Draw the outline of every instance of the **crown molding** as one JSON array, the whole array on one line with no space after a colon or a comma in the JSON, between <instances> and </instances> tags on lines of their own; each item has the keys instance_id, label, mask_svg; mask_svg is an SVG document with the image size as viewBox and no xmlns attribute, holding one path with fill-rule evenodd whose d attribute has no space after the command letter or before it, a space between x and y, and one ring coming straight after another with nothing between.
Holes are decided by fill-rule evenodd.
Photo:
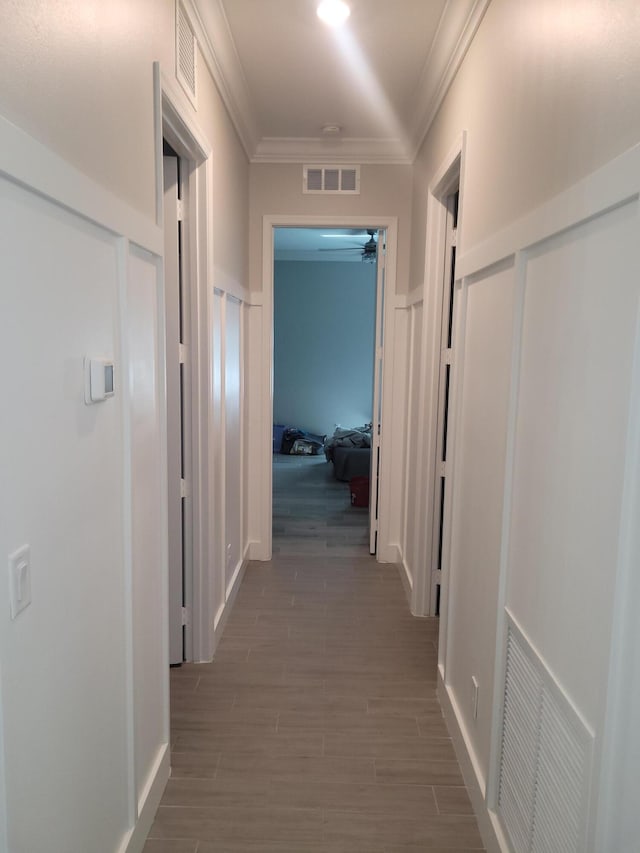
<instances>
[{"instance_id":1,"label":"crown molding","mask_svg":"<svg viewBox=\"0 0 640 853\"><path fill-rule=\"evenodd\" d=\"M211 74L248 158L252 157L258 142L258 132L255 120L255 112L242 66L221 0L180 0L191 21L203 58Z\"/></svg>"},{"instance_id":2,"label":"crown molding","mask_svg":"<svg viewBox=\"0 0 640 853\"><path fill-rule=\"evenodd\" d=\"M258 144L253 155L250 159L252 163L297 163L320 162L324 164L373 164L410 165L412 161L407 154L406 147L399 139L365 139L348 137L337 139L315 138L272 138L264 137Z\"/></svg>"},{"instance_id":3,"label":"crown molding","mask_svg":"<svg viewBox=\"0 0 640 853\"><path fill-rule=\"evenodd\" d=\"M491 0L447 0L415 93L415 117L407 144L398 139L324 138L260 138L256 120L256 113L239 56L221 0L180 0L191 20L204 59L218 89L250 162L255 163L301 163L313 161L331 164L357 163L368 164L409 165L413 163L482 20Z\"/></svg>"},{"instance_id":4,"label":"crown molding","mask_svg":"<svg viewBox=\"0 0 640 853\"><path fill-rule=\"evenodd\" d=\"M414 161L445 97L464 59L491 0L448 0L443 12L416 91L415 100L417 107L415 113L417 117L412 128L411 136L413 143L410 161Z\"/></svg>"}]
</instances>

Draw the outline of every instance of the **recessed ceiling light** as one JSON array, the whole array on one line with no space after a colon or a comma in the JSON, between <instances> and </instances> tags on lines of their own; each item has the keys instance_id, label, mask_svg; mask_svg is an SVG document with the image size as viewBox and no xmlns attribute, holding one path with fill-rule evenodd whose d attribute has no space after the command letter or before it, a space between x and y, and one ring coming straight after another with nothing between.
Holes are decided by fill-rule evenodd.
<instances>
[{"instance_id":1,"label":"recessed ceiling light","mask_svg":"<svg viewBox=\"0 0 640 853\"><path fill-rule=\"evenodd\" d=\"M346 21L350 14L350 7L342 0L324 0L317 6L317 14L320 19L330 26L334 27L342 25Z\"/></svg>"}]
</instances>

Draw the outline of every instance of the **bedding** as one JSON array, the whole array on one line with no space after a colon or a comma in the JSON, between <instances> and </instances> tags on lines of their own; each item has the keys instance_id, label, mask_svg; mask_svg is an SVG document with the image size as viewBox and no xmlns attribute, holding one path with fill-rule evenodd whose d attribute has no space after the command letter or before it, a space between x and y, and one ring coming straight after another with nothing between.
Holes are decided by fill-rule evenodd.
<instances>
[{"instance_id":1,"label":"bedding","mask_svg":"<svg viewBox=\"0 0 640 853\"><path fill-rule=\"evenodd\" d=\"M362 427L351 429L336 428L334 435L324 441L324 449L327 460L333 462L335 478L342 481L347 481L356 476L369 476L371 455L371 423Z\"/></svg>"},{"instance_id":2,"label":"bedding","mask_svg":"<svg viewBox=\"0 0 640 853\"><path fill-rule=\"evenodd\" d=\"M371 447L363 448L343 447L339 446L333 449L333 457L334 475L337 480L348 482L354 477L361 476L369 477L370 473L371 457Z\"/></svg>"}]
</instances>

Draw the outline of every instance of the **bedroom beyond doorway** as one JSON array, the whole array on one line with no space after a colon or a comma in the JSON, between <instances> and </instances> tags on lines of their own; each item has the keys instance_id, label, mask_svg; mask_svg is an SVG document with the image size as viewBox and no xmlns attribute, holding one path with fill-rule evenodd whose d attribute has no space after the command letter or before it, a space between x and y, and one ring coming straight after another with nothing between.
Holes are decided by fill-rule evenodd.
<instances>
[{"instance_id":1,"label":"bedroom beyond doorway","mask_svg":"<svg viewBox=\"0 0 640 853\"><path fill-rule=\"evenodd\" d=\"M369 534L369 551L377 526L372 527L366 506L370 501L372 478L372 421L378 408L374 400L379 233L376 229L288 228L274 230L273 331L273 417L274 425L273 510L272 553L334 553L338 548L343 556L362 555ZM325 448L334 465L325 464L322 443L356 431L366 442L348 450L359 459L344 472L333 455L339 449L325 443ZM352 507L349 481L358 476L356 485L359 507ZM301 460L299 454L314 454Z\"/></svg>"}]
</instances>

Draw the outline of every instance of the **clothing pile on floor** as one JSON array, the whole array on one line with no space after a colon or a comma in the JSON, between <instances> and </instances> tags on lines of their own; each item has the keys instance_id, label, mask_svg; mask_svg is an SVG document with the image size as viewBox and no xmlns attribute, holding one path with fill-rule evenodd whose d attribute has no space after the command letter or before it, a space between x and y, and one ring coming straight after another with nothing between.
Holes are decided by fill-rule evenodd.
<instances>
[{"instance_id":1,"label":"clothing pile on floor","mask_svg":"<svg viewBox=\"0 0 640 853\"><path fill-rule=\"evenodd\" d=\"M324 446L326 435L319 435L308 432L295 427L288 427L284 425L278 425L274 424L274 437L273 452L291 455L318 455Z\"/></svg>"}]
</instances>

